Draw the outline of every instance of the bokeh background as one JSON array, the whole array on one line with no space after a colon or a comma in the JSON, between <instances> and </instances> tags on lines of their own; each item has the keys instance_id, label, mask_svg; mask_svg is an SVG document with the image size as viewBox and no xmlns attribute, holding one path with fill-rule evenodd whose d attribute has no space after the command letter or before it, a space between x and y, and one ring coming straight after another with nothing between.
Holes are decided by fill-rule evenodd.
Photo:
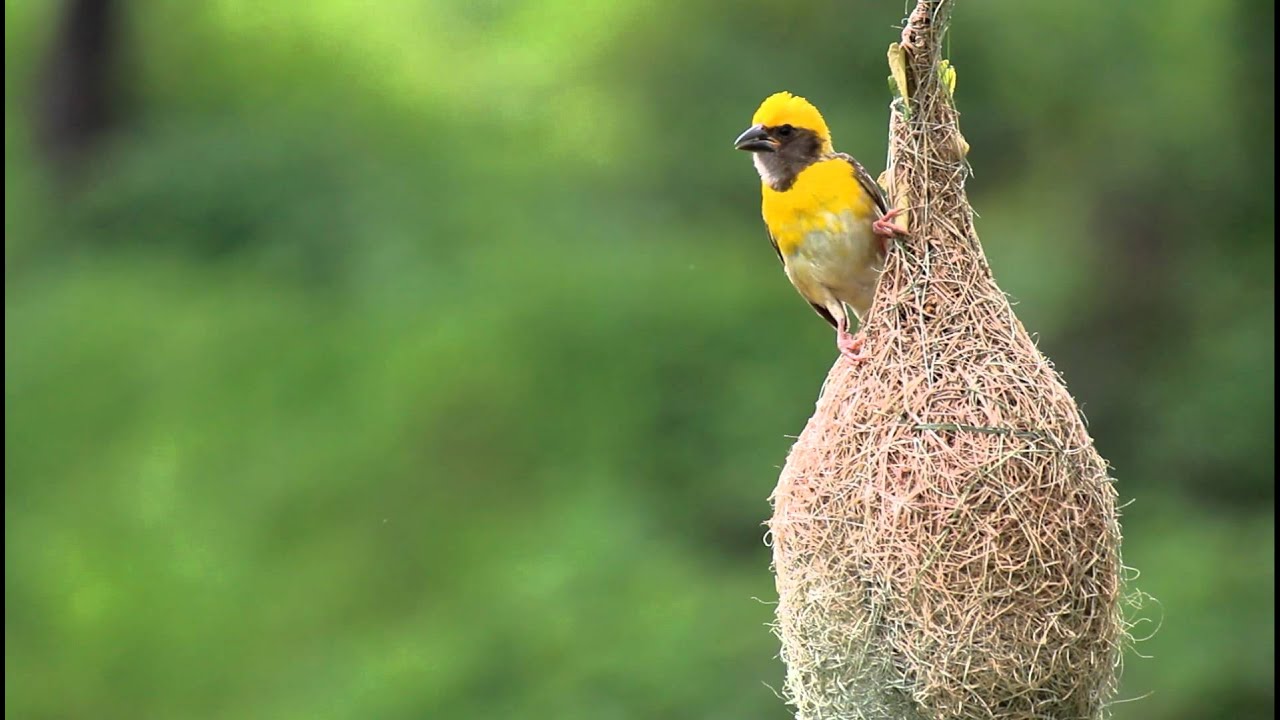
<instances>
[{"instance_id":1,"label":"bokeh background","mask_svg":"<svg viewBox=\"0 0 1280 720\"><path fill-rule=\"evenodd\" d=\"M5 3L5 711L12 718L527 718L783 720L768 550L761 538L775 476L835 357L831 332L788 287L761 227L754 170L730 145L764 95L785 87L823 107L840 147L882 170L889 96L884 52L906 12L903 0L721 3L708 0L525 1L20 0ZM1086 3L959 2L950 51L975 175L968 186L995 275L1079 399L1124 500L1125 562L1141 571L1145 641L1128 658L1118 719L1268 719L1274 710L1274 182L1273 5L1263 2Z\"/></svg>"}]
</instances>

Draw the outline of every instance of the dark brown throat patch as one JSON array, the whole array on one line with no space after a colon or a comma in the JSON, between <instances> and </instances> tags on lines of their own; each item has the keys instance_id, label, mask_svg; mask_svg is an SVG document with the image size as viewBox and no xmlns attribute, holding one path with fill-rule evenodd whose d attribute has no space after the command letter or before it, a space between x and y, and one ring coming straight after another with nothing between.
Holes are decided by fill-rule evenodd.
<instances>
[{"instance_id":1,"label":"dark brown throat patch","mask_svg":"<svg viewBox=\"0 0 1280 720\"><path fill-rule=\"evenodd\" d=\"M772 153L756 153L756 161L762 165L768 176L764 181L775 191L784 192L793 186L799 174L806 168L821 159L823 142L816 132L808 129L794 128L788 136L782 136L776 128L766 128L780 143L778 150Z\"/></svg>"}]
</instances>

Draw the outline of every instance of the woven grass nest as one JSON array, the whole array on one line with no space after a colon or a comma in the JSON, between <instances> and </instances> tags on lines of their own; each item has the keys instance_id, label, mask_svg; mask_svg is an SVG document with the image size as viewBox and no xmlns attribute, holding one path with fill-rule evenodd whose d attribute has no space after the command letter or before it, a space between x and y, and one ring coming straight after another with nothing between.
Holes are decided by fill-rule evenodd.
<instances>
[{"instance_id":1,"label":"woven grass nest","mask_svg":"<svg viewBox=\"0 0 1280 720\"><path fill-rule=\"evenodd\" d=\"M906 95L893 103L888 184L898 206L910 208L910 235L890 251L865 329L868 360L857 365L841 358L827 379L813 415L791 450L772 499L775 514L769 524L779 600L776 627L787 669L785 695L801 720L1012 719L1092 720L1106 716L1127 634L1122 609L1120 538L1114 485L1065 384L1038 350L993 279L976 236L963 186L969 168L938 49L950 3L921 1L908 22L901 45Z\"/></svg>"}]
</instances>

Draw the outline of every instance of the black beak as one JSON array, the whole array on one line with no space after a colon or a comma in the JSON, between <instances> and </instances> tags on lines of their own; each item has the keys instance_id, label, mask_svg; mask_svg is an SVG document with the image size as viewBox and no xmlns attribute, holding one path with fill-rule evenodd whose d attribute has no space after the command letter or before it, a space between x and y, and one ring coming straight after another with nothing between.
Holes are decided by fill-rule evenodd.
<instances>
[{"instance_id":1,"label":"black beak","mask_svg":"<svg viewBox=\"0 0 1280 720\"><path fill-rule=\"evenodd\" d=\"M758 124L749 128L738 137L734 145L736 149L754 152L776 152L779 146L779 142L770 136L767 130L762 125Z\"/></svg>"}]
</instances>

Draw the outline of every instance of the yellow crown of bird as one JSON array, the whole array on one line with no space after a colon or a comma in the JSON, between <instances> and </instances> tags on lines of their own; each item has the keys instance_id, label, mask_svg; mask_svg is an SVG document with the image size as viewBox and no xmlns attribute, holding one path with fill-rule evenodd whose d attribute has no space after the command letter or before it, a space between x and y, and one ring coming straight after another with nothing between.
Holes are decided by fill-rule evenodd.
<instances>
[{"instance_id":1,"label":"yellow crown of bird","mask_svg":"<svg viewBox=\"0 0 1280 720\"><path fill-rule=\"evenodd\" d=\"M812 130L825 140L830 142L830 132L822 116L814 105L802 97L783 91L774 94L765 99L753 117L751 122L768 127L776 127L785 125Z\"/></svg>"}]
</instances>

